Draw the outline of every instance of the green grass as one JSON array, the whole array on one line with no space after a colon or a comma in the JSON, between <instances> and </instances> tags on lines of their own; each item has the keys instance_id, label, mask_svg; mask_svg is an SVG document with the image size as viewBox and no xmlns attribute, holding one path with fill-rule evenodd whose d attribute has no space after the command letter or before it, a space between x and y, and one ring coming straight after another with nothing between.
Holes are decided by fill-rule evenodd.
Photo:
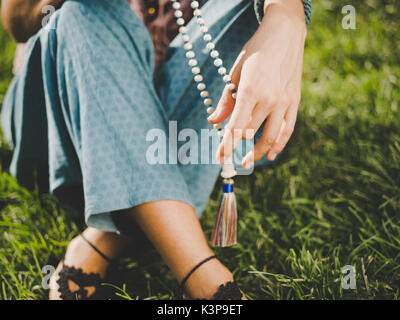
<instances>
[{"instance_id":1,"label":"green grass","mask_svg":"<svg viewBox=\"0 0 400 320\"><path fill-rule=\"evenodd\" d=\"M239 177L236 188L240 211L239 230L240 244L232 248L215 250L221 259L234 273L243 290L253 299L398 299L400 295L400 43L400 6L396 0L354 2L357 12L357 30L343 30L341 25L343 1L315 1L312 23L309 28L304 68L303 96L296 134L289 149L275 167L258 171L250 177ZM2 299L46 299L47 292L41 288L42 277L41 268L48 264L55 265L62 256L69 241L80 229L65 208L50 196L28 191L18 185L6 170L11 150L3 141L0 146L3 169L0 173L0 295ZM156 253L152 251L139 258L125 257L118 264L123 281L112 283L123 289L114 291L124 297L156 299L168 298L176 285L174 279ZM4 31L0 31L0 103L11 77L10 72L14 46ZM351 264L356 268L357 290L342 290L341 285L341 267ZM209 237L218 203L218 190L216 190L201 221Z\"/></svg>"}]
</instances>

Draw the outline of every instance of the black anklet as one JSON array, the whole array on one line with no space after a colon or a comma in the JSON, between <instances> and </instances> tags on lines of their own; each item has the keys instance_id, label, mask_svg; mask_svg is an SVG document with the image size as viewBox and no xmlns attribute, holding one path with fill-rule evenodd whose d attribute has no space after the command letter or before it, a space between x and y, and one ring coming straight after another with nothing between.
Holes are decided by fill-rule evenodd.
<instances>
[{"instance_id":1,"label":"black anklet","mask_svg":"<svg viewBox=\"0 0 400 320\"><path fill-rule=\"evenodd\" d=\"M217 291L213 296L211 300L241 300L243 295L235 281L231 281L221 285L220 286ZM183 300L184 298L185 284L189 278L200 266L209 261L217 258L215 255L207 258L203 260L194 267L185 277L180 284L179 287L178 299Z\"/></svg>"}]
</instances>

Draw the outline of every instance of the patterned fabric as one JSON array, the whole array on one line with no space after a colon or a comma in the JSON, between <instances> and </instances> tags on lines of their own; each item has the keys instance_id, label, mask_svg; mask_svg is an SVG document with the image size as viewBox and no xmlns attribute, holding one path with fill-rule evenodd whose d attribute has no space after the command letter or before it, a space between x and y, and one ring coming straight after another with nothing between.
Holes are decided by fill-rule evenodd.
<instances>
[{"instance_id":1,"label":"patterned fabric","mask_svg":"<svg viewBox=\"0 0 400 320\"><path fill-rule=\"evenodd\" d=\"M166 52L170 43L178 33L178 27L172 6L171 0L129 0L130 6L144 23L149 31L153 41L155 52L155 70L158 71L164 63L166 59ZM181 0L181 10L183 13L183 18L188 22L193 16L190 4L191 0ZM202 1L199 1L200 5Z\"/></svg>"},{"instance_id":2,"label":"patterned fabric","mask_svg":"<svg viewBox=\"0 0 400 320\"><path fill-rule=\"evenodd\" d=\"M48 182L50 191L56 193L69 188L83 190L86 222L89 226L108 231L117 231L113 218L113 213L146 202L164 199L173 199L183 201L193 206L199 216L204 209L221 167L211 164L150 164L145 156L153 142L146 138L151 129L160 128L169 138L171 121L176 121L178 133L187 128L201 136L201 129L211 128L206 119L207 115L186 60L181 37L176 37L167 49L168 60L154 77L154 53L152 40L147 29L125 0L69 0L51 17L49 30L42 30L28 42L23 66L9 88L2 110L2 125L5 136L15 146L10 171L24 185L32 185L35 177L44 183ZM251 3L243 0L209 0L203 6L204 16L226 67L230 68L243 46L259 27ZM217 100L222 92L224 85L209 57L196 21L192 20L188 28L210 96ZM209 153L210 159L214 157L217 145L201 145L198 154ZM174 152L188 141L186 140L168 148ZM218 141L215 129L212 136Z\"/></svg>"},{"instance_id":3,"label":"patterned fabric","mask_svg":"<svg viewBox=\"0 0 400 320\"><path fill-rule=\"evenodd\" d=\"M257 19L259 22L260 24L264 14L264 6L265 0L255 0L254 2L254 6ZM306 24L309 24L311 18L312 10L312 0L302 0L303 2L304 7Z\"/></svg>"}]
</instances>

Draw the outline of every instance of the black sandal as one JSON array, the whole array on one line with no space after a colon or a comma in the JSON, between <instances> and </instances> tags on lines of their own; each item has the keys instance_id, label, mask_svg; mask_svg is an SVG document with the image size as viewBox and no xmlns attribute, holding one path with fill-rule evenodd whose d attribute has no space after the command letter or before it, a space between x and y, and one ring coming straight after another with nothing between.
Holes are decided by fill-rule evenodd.
<instances>
[{"instance_id":1,"label":"black sandal","mask_svg":"<svg viewBox=\"0 0 400 320\"><path fill-rule=\"evenodd\" d=\"M242 292L241 292L239 287L235 281L231 281L221 285L211 299L212 300L241 300L243 296ZM185 287L184 289L185 284L189 278L200 266L209 261L217 258L215 255L207 258L203 260L194 267L186 276L182 281L179 286L178 290L177 299L181 300L185 299Z\"/></svg>"},{"instance_id":2,"label":"black sandal","mask_svg":"<svg viewBox=\"0 0 400 320\"><path fill-rule=\"evenodd\" d=\"M64 300L104 300L106 297L106 292L105 288L100 284L104 281L98 273L84 273L82 269L64 265L64 258L61 263L62 263L62 268L59 273L58 278L55 282L59 285L58 292L60 293L60 297ZM113 261L109 258L81 234L81 238L85 240L95 251L109 263ZM78 290L72 291L69 286L69 281L73 281L79 288ZM89 297L87 287L93 287L95 290Z\"/></svg>"}]
</instances>

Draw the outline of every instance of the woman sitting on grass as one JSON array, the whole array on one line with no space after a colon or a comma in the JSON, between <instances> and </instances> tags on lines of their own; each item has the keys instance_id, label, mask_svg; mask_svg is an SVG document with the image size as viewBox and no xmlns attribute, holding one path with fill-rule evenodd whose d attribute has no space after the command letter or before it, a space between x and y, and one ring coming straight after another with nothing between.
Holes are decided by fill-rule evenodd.
<instances>
[{"instance_id":1,"label":"woman sitting on grass","mask_svg":"<svg viewBox=\"0 0 400 320\"><path fill-rule=\"evenodd\" d=\"M209 125L219 123L230 117L224 133L249 129L256 132L254 148L242 160L242 166L249 167L253 159L263 165L274 160L289 140L294 128L300 99L303 55L306 30L311 8L310 1L292 0L255 1L256 15L251 0L200 0L201 10L215 44L237 90L237 97L233 99L229 89L225 88L206 52L196 49L204 47L203 39L194 20L187 27L204 79L209 97L220 97L217 108L207 120L193 75L186 65L186 56L175 19L171 1L79 0L62 1L58 0L2 0L3 23L17 41L24 42L29 38L23 62L7 93L2 112L3 130L14 149L10 171L25 187L37 184L62 198L75 193L74 200L83 197L86 223L89 227L69 244L65 257L51 278L50 299L100 298L99 282L105 277L110 260L117 258L136 226L140 228L155 247L180 283L185 280L182 287L186 298L219 299L246 299L234 281L231 272L216 259L205 238L198 219L205 207L221 167L215 164L150 164L146 156L149 145L146 134L155 128L168 132L168 121L177 121L178 129L191 128L198 133ZM232 155L236 143L230 143L225 137L217 150L211 149L220 162ZM40 29L45 4L58 8L44 28ZM179 5L186 22L192 18L190 3L196 6L198 2L186 0Z\"/></svg>"}]
</instances>

